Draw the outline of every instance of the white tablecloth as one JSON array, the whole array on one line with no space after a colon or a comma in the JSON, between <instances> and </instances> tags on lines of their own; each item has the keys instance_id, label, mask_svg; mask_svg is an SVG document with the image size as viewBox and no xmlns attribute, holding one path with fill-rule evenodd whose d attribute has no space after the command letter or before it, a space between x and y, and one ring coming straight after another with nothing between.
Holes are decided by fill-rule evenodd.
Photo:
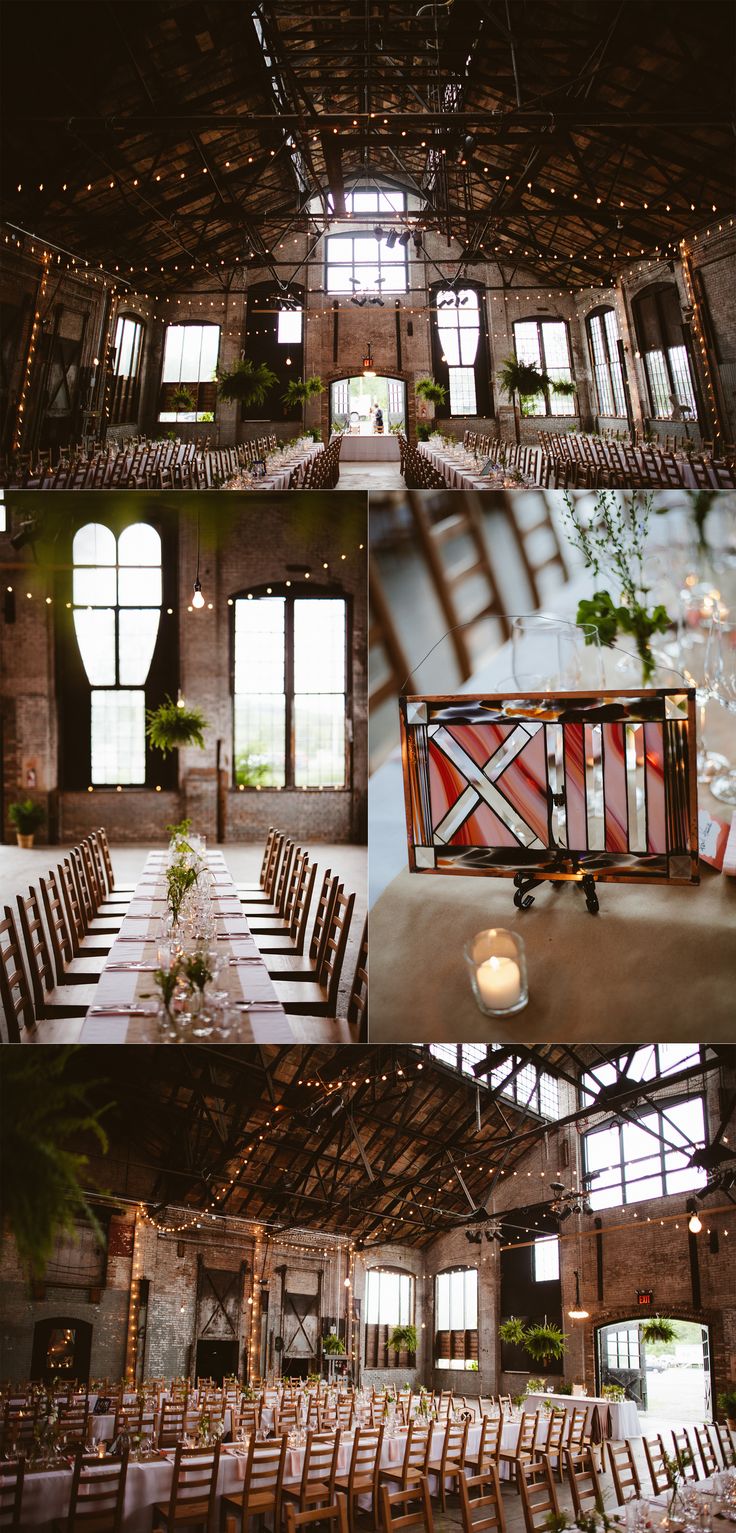
<instances>
[{"instance_id":1,"label":"white tablecloth","mask_svg":"<svg viewBox=\"0 0 736 1533\"><path fill-rule=\"evenodd\" d=\"M400 457L399 447L397 438L389 433L382 435L368 435L364 436L344 434L342 437L341 462L353 461L388 462L398 461Z\"/></svg>"},{"instance_id":2,"label":"white tablecloth","mask_svg":"<svg viewBox=\"0 0 736 1533\"><path fill-rule=\"evenodd\" d=\"M595 1407L601 1407L601 1417L605 1419L605 1408L607 1408L609 1428L604 1434L616 1441L642 1436L637 1407L633 1401L616 1402L593 1396L579 1397L542 1392L527 1394L522 1407L525 1412L533 1412L546 1403L558 1409L564 1409L568 1415L576 1408L587 1405L586 1429L589 1429Z\"/></svg>"}]
</instances>

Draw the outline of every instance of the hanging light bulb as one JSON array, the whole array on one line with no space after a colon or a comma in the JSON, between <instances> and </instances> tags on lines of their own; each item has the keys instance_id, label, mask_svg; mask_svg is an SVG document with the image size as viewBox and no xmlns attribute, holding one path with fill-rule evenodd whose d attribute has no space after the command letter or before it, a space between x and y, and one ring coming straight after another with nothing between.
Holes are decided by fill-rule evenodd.
<instances>
[{"instance_id":1,"label":"hanging light bulb","mask_svg":"<svg viewBox=\"0 0 736 1533\"><path fill-rule=\"evenodd\" d=\"M192 606L197 609L201 609L205 604L205 600L202 591L202 587L199 578L196 578L194 583L192 601Z\"/></svg>"},{"instance_id":2,"label":"hanging light bulb","mask_svg":"<svg viewBox=\"0 0 736 1533\"><path fill-rule=\"evenodd\" d=\"M689 1220L688 1227L690 1233L697 1234L701 1232L702 1228L702 1222L698 1215L697 1210L693 1210Z\"/></svg>"},{"instance_id":3,"label":"hanging light bulb","mask_svg":"<svg viewBox=\"0 0 736 1533\"><path fill-rule=\"evenodd\" d=\"M576 1270L574 1274L575 1280L575 1302L568 1312L569 1318L577 1320L581 1320L589 1318L589 1311L585 1309L581 1302L580 1293L579 1272Z\"/></svg>"}]
</instances>

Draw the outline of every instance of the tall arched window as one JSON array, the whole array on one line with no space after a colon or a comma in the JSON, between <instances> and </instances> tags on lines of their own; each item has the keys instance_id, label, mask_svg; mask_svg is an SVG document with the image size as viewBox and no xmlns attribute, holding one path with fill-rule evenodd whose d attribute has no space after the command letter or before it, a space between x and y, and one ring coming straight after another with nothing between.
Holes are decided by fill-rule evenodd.
<instances>
[{"instance_id":1,"label":"tall arched window","mask_svg":"<svg viewBox=\"0 0 736 1533\"><path fill-rule=\"evenodd\" d=\"M137 412L139 384L144 332L143 322L134 315L120 314L117 319L114 342L115 355L112 370L110 407L110 420L112 424L123 421L133 421Z\"/></svg>"},{"instance_id":2,"label":"tall arched window","mask_svg":"<svg viewBox=\"0 0 736 1533\"><path fill-rule=\"evenodd\" d=\"M533 364L551 379L551 386L540 395L522 400L522 414L526 416L555 416L576 415L577 407L574 395L560 394L554 388L554 381L571 382L573 378L567 325L561 320L535 318L514 323L514 341L517 360Z\"/></svg>"},{"instance_id":3,"label":"tall arched window","mask_svg":"<svg viewBox=\"0 0 736 1533\"><path fill-rule=\"evenodd\" d=\"M436 293L437 329L443 359L448 366L450 415L475 415L477 411L477 399L475 367L479 351L480 329L479 293L471 287L458 290L440 289Z\"/></svg>"},{"instance_id":4,"label":"tall arched window","mask_svg":"<svg viewBox=\"0 0 736 1533\"><path fill-rule=\"evenodd\" d=\"M90 785L143 785L146 777L145 722L145 685L152 662L159 626L162 596L161 539L156 529L145 523L130 524L117 537L105 524L89 523L78 530L73 539L73 621L79 651L90 688Z\"/></svg>"},{"instance_id":5,"label":"tall arched window","mask_svg":"<svg viewBox=\"0 0 736 1533\"><path fill-rule=\"evenodd\" d=\"M217 394L215 376L219 353L220 327L214 324L185 324L168 324L165 337L159 417L160 421L195 421L214 414ZM181 390L191 399L191 406L185 403L179 409L176 404L181 403Z\"/></svg>"},{"instance_id":6,"label":"tall arched window","mask_svg":"<svg viewBox=\"0 0 736 1533\"><path fill-rule=\"evenodd\" d=\"M697 405L687 349L685 344L682 319L677 291L673 283L650 287L635 297L632 304L639 348L643 358L650 399L650 412L653 418L663 420L697 417Z\"/></svg>"},{"instance_id":7,"label":"tall arched window","mask_svg":"<svg viewBox=\"0 0 736 1533\"><path fill-rule=\"evenodd\" d=\"M345 788L348 784L348 698L349 676L348 609L345 597L288 585L279 592L271 588L234 599L234 769L236 785L245 788Z\"/></svg>"},{"instance_id":8,"label":"tall arched window","mask_svg":"<svg viewBox=\"0 0 736 1533\"><path fill-rule=\"evenodd\" d=\"M587 319L588 340L596 389L598 415L602 416L626 417L626 400L620 349L620 339L616 314L612 306L594 311Z\"/></svg>"},{"instance_id":9,"label":"tall arched window","mask_svg":"<svg viewBox=\"0 0 736 1533\"><path fill-rule=\"evenodd\" d=\"M394 1351L389 1348L390 1335L395 1327L414 1323L414 1301L415 1283L413 1275L400 1269L382 1268L370 1268L366 1273L365 1312L365 1363L367 1367L382 1368L397 1366Z\"/></svg>"},{"instance_id":10,"label":"tall arched window","mask_svg":"<svg viewBox=\"0 0 736 1533\"><path fill-rule=\"evenodd\" d=\"M469 1369L478 1362L478 1273L476 1268L461 1268L438 1273L435 1282L435 1364L436 1368Z\"/></svg>"}]
</instances>

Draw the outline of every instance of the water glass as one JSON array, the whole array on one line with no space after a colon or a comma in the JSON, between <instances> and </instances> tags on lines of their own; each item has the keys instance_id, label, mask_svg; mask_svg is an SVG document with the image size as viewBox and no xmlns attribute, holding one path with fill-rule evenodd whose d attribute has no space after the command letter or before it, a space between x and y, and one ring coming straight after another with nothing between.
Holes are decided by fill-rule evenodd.
<instances>
[{"instance_id":1,"label":"water glass","mask_svg":"<svg viewBox=\"0 0 736 1533\"><path fill-rule=\"evenodd\" d=\"M704 683L708 696L714 699L731 715L736 715L736 621L722 616L719 610L713 610L706 645L704 660ZM710 784L711 791L716 798L730 805L736 805L736 769L730 767L712 780Z\"/></svg>"}]
</instances>

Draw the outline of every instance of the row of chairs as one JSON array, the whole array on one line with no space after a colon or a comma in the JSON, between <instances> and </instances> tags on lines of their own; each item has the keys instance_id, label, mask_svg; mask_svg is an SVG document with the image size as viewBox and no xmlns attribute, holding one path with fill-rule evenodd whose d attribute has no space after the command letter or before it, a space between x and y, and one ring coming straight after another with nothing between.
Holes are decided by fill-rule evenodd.
<instances>
[{"instance_id":1,"label":"row of chairs","mask_svg":"<svg viewBox=\"0 0 736 1533\"><path fill-rule=\"evenodd\" d=\"M340 457L343 438L339 436L331 441L328 447L321 450L309 459L300 480L295 479L293 474L289 487L307 489L335 489L338 483L340 470Z\"/></svg>"},{"instance_id":2,"label":"row of chairs","mask_svg":"<svg viewBox=\"0 0 736 1533\"><path fill-rule=\"evenodd\" d=\"M144 437L132 437L119 442L91 442L62 449L55 465L50 451L43 451L0 462L0 484L6 487L45 490L62 489L69 490L131 488L190 488L213 489L233 478L239 471L276 450L278 440L273 433L229 447L220 447L209 438L197 443L178 440L155 441Z\"/></svg>"},{"instance_id":3,"label":"row of chairs","mask_svg":"<svg viewBox=\"0 0 736 1533\"><path fill-rule=\"evenodd\" d=\"M64 1021L82 1019L93 997L93 990L100 977L102 964L119 929L132 889L116 889L107 835L101 827L74 847L27 894L17 896L17 918L11 906L4 906L4 918L0 923L0 998L8 1042L33 1041L38 1021L50 1024L44 1030L44 1041L63 1041Z\"/></svg>"},{"instance_id":4,"label":"row of chairs","mask_svg":"<svg viewBox=\"0 0 736 1533\"><path fill-rule=\"evenodd\" d=\"M667 488L729 489L736 486L736 450L724 449L721 458L708 457L703 453L686 455L649 443L610 442L596 437L575 433L552 433L539 431L539 441L543 459L550 459L555 463L570 464L585 472L585 481L590 487Z\"/></svg>"},{"instance_id":5,"label":"row of chairs","mask_svg":"<svg viewBox=\"0 0 736 1533\"><path fill-rule=\"evenodd\" d=\"M307 937L310 915L317 884L318 867L305 850L278 828L272 826L267 833L258 884L237 886L252 934L265 960L277 994L288 1014L304 1017L337 1017L339 989L355 903L355 894L346 894L342 881L329 869L325 869L317 896L308 948ZM367 923L364 924L345 1019L359 1040L365 1039L367 1023L368 970Z\"/></svg>"},{"instance_id":6,"label":"row of chairs","mask_svg":"<svg viewBox=\"0 0 736 1533\"><path fill-rule=\"evenodd\" d=\"M444 477L435 469L427 457L422 454L400 433L398 437L400 453L400 471L408 489L432 489L443 488L447 485Z\"/></svg>"}]
</instances>

